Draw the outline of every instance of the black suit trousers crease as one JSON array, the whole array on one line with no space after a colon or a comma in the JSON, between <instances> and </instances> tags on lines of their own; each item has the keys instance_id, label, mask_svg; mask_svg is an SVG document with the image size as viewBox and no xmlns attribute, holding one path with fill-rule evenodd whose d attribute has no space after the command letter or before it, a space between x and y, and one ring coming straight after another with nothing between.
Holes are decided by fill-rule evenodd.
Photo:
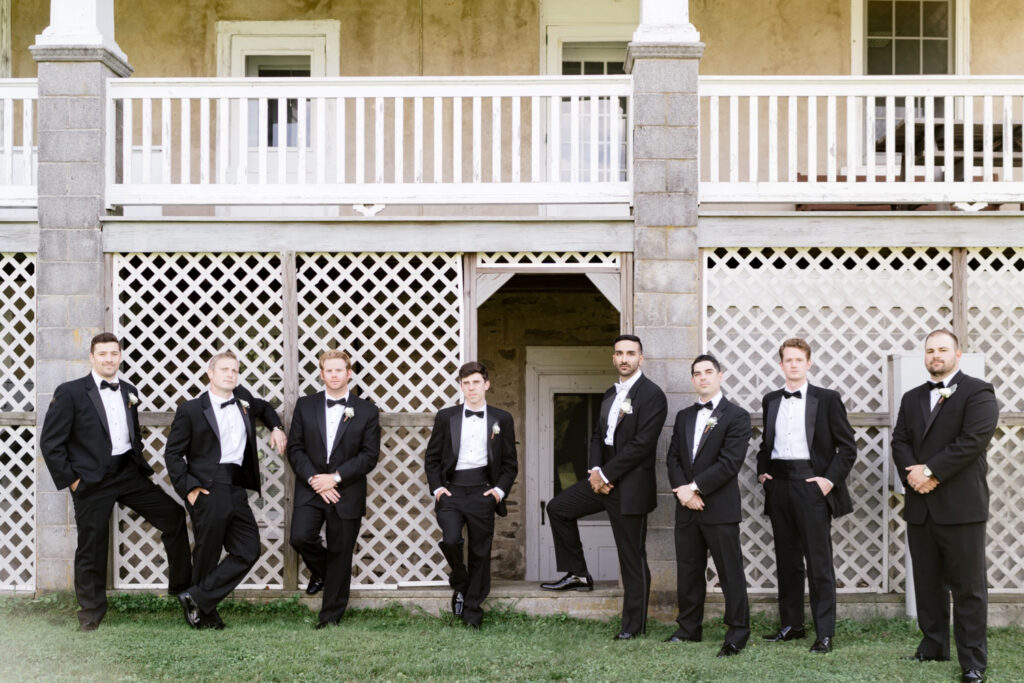
<instances>
[{"instance_id":1,"label":"black suit trousers crease","mask_svg":"<svg viewBox=\"0 0 1024 683\"><path fill-rule=\"evenodd\" d=\"M352 572L352 559L362 520L361 516L352 519L340 518L335 505L302 505L294 507L290 534L291 544L300 555L314 576L323 577L324 587L319 622L338 621L344 614L349 603ZM326 547L321 540L321 530L326 524Z\"/></svg>"},{"instance_id":2,"label":"black suit trousers crease","mask_svg":"<svg viewBox=\"0 0 1024 683\"><path fill-rule=\"evenodd\" d=\"M588 480L582 480L564 490L552 499L547 508L555 546L557 570L583 576L589 574L582 546L577 519L604 510L608 513L615 541L624 590L621 630L634 634L645 633L650 589L650 574L646 552L647 514L621 515L618 489L614 487L608 495L597 494L593 491Z\"/></svg>"},{"instance_id":3,"label":"black suit trousers crease","mask_svg":"<svg viewBox=\"0 0 1024 683\"><path fill-rule=\"evenodd\" d=\"M441 548L451 570L449 583L453 590L464 593L463 622L479 626L482 621L482 604L489 594L491 582L491 549L493 538L496 502L493 496L483 494L492 487L488 485L467 486L449 485L451 496L442 495L435 503L436 516L442 532ZM462 533L465 527L469 543L464 543Z\"/></svg>"},{"instance_id":4,"label":"black suit trousers crease","mask_svg":"<svg viewBox=\"0 0 1024 683\"><path fill-rule=\"evenodd\" d=\"M169 591L174 594L185 590L190 583L192 570L184 511L167 493L129 464L119 472L90 485L79 485L78 490L71 493L77 529L74 581L76 595L81 608L78 614L81 623L99 623L107 610L106 589L110 520L115 503L119 503L135 511L159 531L168 557Z\"/></svg>"}]
</instances>

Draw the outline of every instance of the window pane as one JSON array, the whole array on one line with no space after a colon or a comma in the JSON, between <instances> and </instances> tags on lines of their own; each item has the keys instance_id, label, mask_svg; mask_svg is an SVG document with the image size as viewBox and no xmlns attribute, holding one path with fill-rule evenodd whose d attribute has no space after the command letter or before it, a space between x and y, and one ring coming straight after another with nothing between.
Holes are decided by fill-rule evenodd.
<instances>
[{"instance_id":1,"label":"window pane","mask_svg":"<svg viewBox=\"0 0 1024 683\"><path fill-rule=\"evenodd\" d=\"M921 41L917 40L901 40L895 42L895 69L894 73L898 75L917 75L921 74L920 54L921 45Z\"/></svg>"},{"instance_id":2,"label":"window pane","mask_svg":"<svg viewBox=\"0 0 1024 683\"><path fill-rule=\"evenodd\" d=\"M607 73L610 75L624 75L624 62L607 62Z\"/></svg>"},{"instance_id":3,"label":"window pane","mask_svg":"<svg viewBox=\"0 0 1024 683\"><path fill-rule=\"evenodd\" d=\"M604 62L589 61L584 62L584 67L583 71L584 75L604 75Z\"/></svg>"},{"instance_id":4,"label":"window pane","mask_svg":"<svg viewBox=\"0 0 1024 683\"><path fill-rule=\"evenodd\" d=\"M562 75L580 75L582 66L581 62L575 61L562 61Z\"/></svg>"},{"instance_id":5,"label":"window pane","mask_svg":"<svg viewBox=\"0 0 1024 683\"><path fill-rule=\"evenodd\" d=\"M948 59L948 42L944 40L932 40L923 42L923 74L947 74L949 70Z\"/></svg>"},{"instance_id":6,"label":"window pane","mask_svg":"<svg viewBox=\"0 0 1024 683\"><path fill-rule=\"evenodd\" d=\"M893 40L872 39L868 41L867 58L867 75L891 75L893 72L893 66L892 62L893 54Z\"/></svg>"},{"instance_id":7,"label":"window pane","mask_svg":"<svg viewBox=\"0 0 1024 683\"><path fill-rule=\"evenodd\" d=\"M892 36L892 1L886 1L872 0L868 2L868 12L867 19L869 36Z\"/></svg>"},{"instance_id":8,"label":"window pane","mask_svg":"<svg viewBox=\"0 0 1024 683\"><path fill-rule=\"evenodd\" d=\"M923 37L935 37L948 38L948 13L949 7L948 2L937 2L932 1L923 3Z\"/></svg>"},{"instance_id":9,"label":"window pane","mask_svg":"<svg viewBox=\"0 0 1024 683\"><path fill-rule=\"evenodd\" d=\"M895 4L895 36L901 36L916 37L920 36L921 24L921 6L919 2L912 2L902 1Z\"/></svg>"}]
</instances>

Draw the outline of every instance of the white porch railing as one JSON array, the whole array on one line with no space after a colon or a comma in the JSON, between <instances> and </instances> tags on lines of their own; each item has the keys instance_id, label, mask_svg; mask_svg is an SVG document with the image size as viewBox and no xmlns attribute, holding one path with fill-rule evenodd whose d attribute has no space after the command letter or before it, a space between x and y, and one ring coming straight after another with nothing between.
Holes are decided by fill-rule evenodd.
<instances>
[{"instance_id":1,"label":"white porch railing","mask_svg":"<svg viewBox=\"0 0 1024 683\"><path fill-rule=\"evenodd\" d=\"M108 135L108 204L271 204L628 203L632 200L630 125L631 80L627 77L493 77L487 78L261 79L114 79L108 84L107 123L123 129L123 143Z\"/></svg>"},{"instance_id":2,"label":"white porch railing","mask_svg":"<svg viewBox=\"0 0 1024 683\"><path fill-rule=\"evenodd\" d=\"M1024 172L1021 154L1021 123L1024 118L1024 80L1019 77L715 77L703 77L699 84L702 128L700 201L705 202L888 203L1019 202L1024 196Z\"/></svg>"},{"instance_id":3,"label":"white porch railing","mask_svg":"<svg viewBox=\"0 0 1024 683\"><path fill-rule=\"evenodd\" d=\"M36 79L0 79L0 207L34 207L37 201L36 178L36 152L35 143L37 84Z\"/></svg>"}]
</instances>

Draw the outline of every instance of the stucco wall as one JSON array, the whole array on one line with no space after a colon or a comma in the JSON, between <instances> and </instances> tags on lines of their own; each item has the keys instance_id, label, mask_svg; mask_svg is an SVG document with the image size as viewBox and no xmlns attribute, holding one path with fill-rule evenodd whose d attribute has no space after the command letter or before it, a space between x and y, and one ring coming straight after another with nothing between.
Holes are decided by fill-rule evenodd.
<instances>
[{"instance_id":1,"label":"stucco wall","mask_svg":"<svg viewBox=\"0 0 1024 683\"><path fill-rule=\"evenodd\" d=\"M975 74L1024 74L1024 47L1021 42L1021 35L1024 30L1024 3L1019 0L974 0L971 6L971 72Z\"/></svg>"}]
</instances>

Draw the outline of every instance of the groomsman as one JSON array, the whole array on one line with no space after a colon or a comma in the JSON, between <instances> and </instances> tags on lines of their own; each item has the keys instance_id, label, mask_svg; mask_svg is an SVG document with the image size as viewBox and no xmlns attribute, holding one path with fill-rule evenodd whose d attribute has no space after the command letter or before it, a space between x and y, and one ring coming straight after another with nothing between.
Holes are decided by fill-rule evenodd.
<instances>
[{"instance_id":1,"label":"groomsman","mask_svg":"<svg viewBox=\"0 0 1024 683\"><path fill-rule=\"evenodd\" d=\"M483 615L481 605L489 593L491 550L495 515L507 516L505 499L513 484L518 471L513 417L507 412L486 403L486 393L490 386L487 368L479 362L469 362L459 368L458 379L465 403L443 409L437 413L425 455L425 469L429 487L435 499L435 513L442 532L441 549L451 569L449 583L453 590L451 609L469 627L480 628ZM468 568L466 563L462 533L464 526L468 533Z\"/></svg>"},{"instance_id":2,"label":"groomsman","mask_svg":"<svg viewBox=\"0 0 1024 683\"><path fill-rule=\"evenodd\" d=\"M679 503L676 507L675 536L679 615L677 619L679 628L666 642L701 641L706 592L707 555L710 550L725 598L724 620L729 628L717 657L738 655L749 639L749 610L739 529L742 514L737 476L744 462L752 431L749 413L724 397L720 387L724 376L719 361L713 356L705 354L697 357L691 365L691 380L698 396L697 403L678 412L666 461L670 483Z\"/></svg>"},{"instance_id":3,"label":"groomsman","mask_svg":"<svg viewBox=\"0 0 1024 683\"><path fill-rule=\"evenodd\" d=\"M593 590L593 580L588 571L578 528L578 518L607 510L616 544L624 591L621 628L615 640L628 640L645 633L650 587L650 574L646 554L647 516L657 505L655 463L657 442L667 416L667 400L662 390L642 374L643 355L641 339L633 335L621 335L613 341L613 362L620 380L604 394L599 421L591 441L589 478L580 481L553 497L547 508L554 541L557 569L566 573L560 580L540 585L547 590Z\"/></svg>"},{"instance_id":4,"label":"groomsman","mask_svg":"<svg viewBox=\"0 0 1024 683\"><path fill-rule=\"evenodd\" d=\"M181 404L176 411L165 448L166 467L175 489L185 502L192 520L194 537L192 585L178 595L187 623L194 628L224 628L215 607L238 585L258 560L261 548L259 530L248 501L247 489L259 492L260 482L255 423L257 418L271 430L270 442L281 455L285 452L286 438L279 418L270 404L238 386L239 364L236 354L229 350L214 354L208 365L209 390L198 397Z\"/></svg>"},{"instance_id":5,"label":"groomsman","mask_svg":"<svg viewBox=\"0 0 1024 683\"><path fill-rule=\"evenodd\" d=\"M986 528L989 500L986 451L998 423L999 411L992 384L965 374L958 369L961 352L956 335L946 330L935 330L925 339L925 365L931 380L903 394L892 440L892 456L906 489L904 509L913 574L919 626L924 634L913 658L919 661L947 661L950 655L949 632L949 600L952 593L954 635L963 682L982 681L987 663L987 615Z\"/></svg>"},{"instance_id":6,"label":"groomsman","mask_svg":"<svg viewBox=\"0 0 1024 683\"><path fill-rule=\"evenodd\" d=\"M168 558L169 592L174 595L188 587L191 571L187 531L183 509L149 478L154 472L144 457L138 415L139 391L118 375L122 354L120 341L114 334L105 332L93 337L90 346L91 374L57 386L45 417L40 438L40 449L57 489L68 487L71 493L77 530L77 544L74 566L74 587L81 608L78 614L81 631L95 631L107 610L106 586L110 520L114 504L119 503L132 509L160 531Z\"/></svg>"},{"instance_id":7,"label":"groomsman","mask_svg":"<svg viewBox=\"0 0 1024 683\"><path fill-rule=\"evenodd\" d=\"M852 502L845 481L856 460L856 441L838 392L808 384L807 373L811 366L811 348L805 340L796 338L783 341L779 353L786 387L767 394L763 400L764 429L757 462L758 481L764 486L765 510L770 518L774 536L779 592L780 630L764 638L772 643L805 638L803 602L805 563L813 619L817 637L810 652L822 654L832 651L835 627L836 595L831 536L831 519L852 512Z\"/></svg>"},{"instance_id":8,"label":"groomsman","mask_svg":"<svg viewBox=\"0 0 1024 683\"><path fill-rule=\"evenodd\" d=\"M348 386L352 376L350 356L343 351L334 349L323 352L319 357L320 375L326 390L297 399L288 437L288 458L295 475L294 507L290 532L291 544L302 557L312 576L305 592L314 594L323 588L324 594L316 629L338 624L348 605L352 568L352 557L365 509L367 476L378 463L381 434L378 409L371 403L352 394ZM321 530L326 525L326 548L321 541Z\"/></svg>"}]
</instances>

